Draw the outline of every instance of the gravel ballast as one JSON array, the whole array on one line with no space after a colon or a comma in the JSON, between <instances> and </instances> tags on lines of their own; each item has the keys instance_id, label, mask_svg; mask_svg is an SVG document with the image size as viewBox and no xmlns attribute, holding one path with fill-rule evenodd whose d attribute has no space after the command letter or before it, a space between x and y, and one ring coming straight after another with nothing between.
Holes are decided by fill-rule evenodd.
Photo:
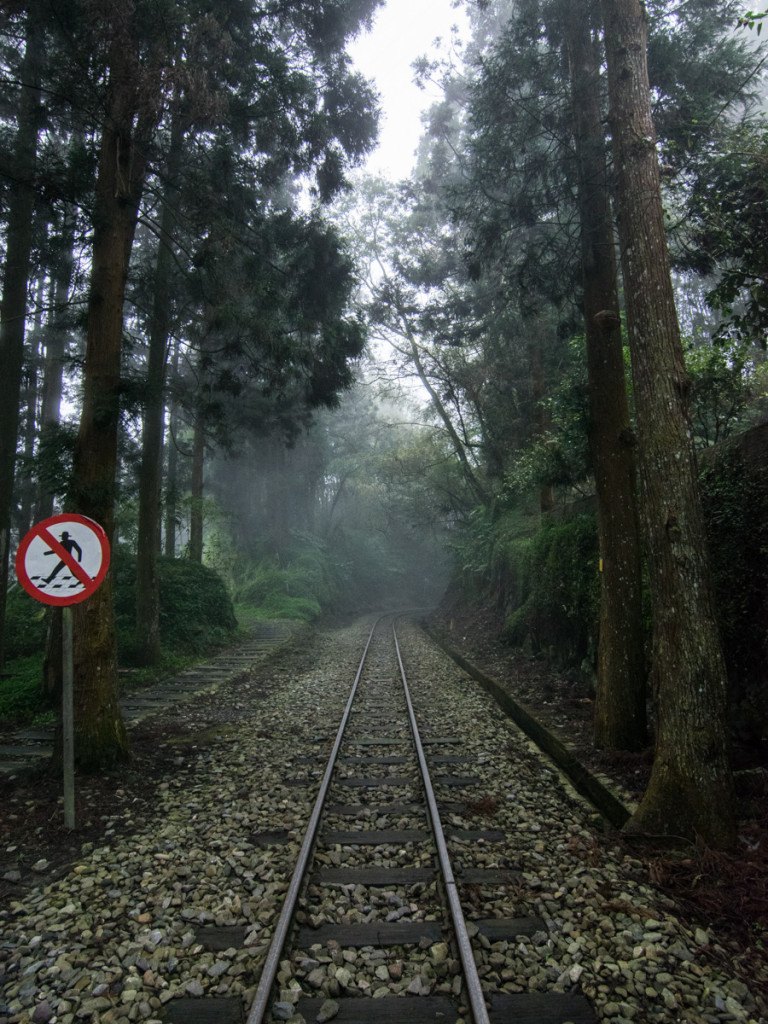
<instances>
[{"instance_id":1,"label":"gravel ballast","mask_svg":"<svg viewBox=\"0 0 768 1024\"><path fill-rule=\"evenodd\" d=\"M21 890L0 908L0 1024L163 1021L174 998L231 997L249 1005L367 631L364 624L317 633L311 647L293 661L285 655L253 678L162 713L155 721L168 735L205 730L205 743L182 746L162 778L154 780L153 814L140 821L128 813L107 819L100 839L82 844L77 859L61 877ZM681 921L674 903L652 887L646 866L613 835L485 693L418 629L403 625L401 645L422 733L460 736L467 761L457 771L475 781L437 793L454 807L444 818L450 829L501 829L504 842L451 841L454 865L510 869L515 881L501 888L473 886L465 910L471 922L489 918L540 917L542 929L496 943L478 934L476 960L487 993L584 992L600 1020L657 1024L715 1024L732 1021L768 1024L765 1008L729 968L727 953L706 921L692 928ZM316 944L307 956L286 957L280 968L277 1016L289 1020L300 993L323 998L332 1017L336 998L459 993L459 982L450 945L440 940L412 955L405 947L384 953L371 947L349 950ZM430 893L346 886L334 891L309 887L308 925L406 919L423 914ZM396 820L370 822L363 811L358 822L338 820L332 827L420 829L424 822L401 814ZM323 853L330 865L363 863L365 846L338 845ZM213 949L204 937L213 928L235 928L232 946ZM383 863L412 864L405 848L376 851Z\"/></svg>"}]
</instances>

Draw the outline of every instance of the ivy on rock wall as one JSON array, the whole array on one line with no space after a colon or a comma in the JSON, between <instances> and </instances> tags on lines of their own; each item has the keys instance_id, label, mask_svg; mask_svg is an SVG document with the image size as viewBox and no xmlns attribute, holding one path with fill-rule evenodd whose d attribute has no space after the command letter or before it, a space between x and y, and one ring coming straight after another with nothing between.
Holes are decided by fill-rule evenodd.
<instances>
[{"instance_id":1,"label":"ivy on rock wall","mask_svg":"<svg viewBox=\"0 0 768 1024\"><path fill-rule=\"evenodd\" d=\"M768 437L768 424L763 424L739 436L716 458L708 460L702 474L702 504L709 542L711 566L716 596L717 610L729 679L729 701L734 728L743 739L760 739L768 726L768 564L768 483L764 470Z\"/></svg>"},{"instance_id":2,"label":"ivy on rock wall","mask_svg":"<svg viewBox=\"0 0 768 1024\"><path fill-rule=\"evenodd\" d=\"M552 661L564 666L579 666L585 658L593 659L595 652L600 593L599 588L597 527L594 515L582 514L569 521L545 524L527 549L529 562L527 572L530 588L524 603L510 614L507 620L507 633L511 642L529 647L535 653L546 653Z\"/></svg>"}]
</instances>

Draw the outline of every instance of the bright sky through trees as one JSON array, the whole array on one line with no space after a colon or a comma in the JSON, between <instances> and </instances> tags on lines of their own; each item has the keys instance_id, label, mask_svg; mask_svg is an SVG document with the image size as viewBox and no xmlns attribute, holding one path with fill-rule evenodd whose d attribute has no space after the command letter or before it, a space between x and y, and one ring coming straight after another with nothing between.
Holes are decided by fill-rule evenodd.
<instances>
[{"instance_id":1,"label":"bright sky through trees","mask_svg":"<svg viewBox=\"0 0 768 1024\"><path fill-rule=\"evenodd\" d=\"M361 34L348 48L357 66L368 78L373 79L380 94L383 113L379 146L366 163L366 170L396 179L408 176L413 167L415 152L422 129L421 114L441 96L437 88L419 89L414 83L413 61L423 55L432 56L436 52L433 44L437 38L441 38L443 52L450 46L452 26L466 27L466 17L463 7L453 8L453 0L387 0L386 5L377 12L372 33Z\"/></svg>"}]
</instances>

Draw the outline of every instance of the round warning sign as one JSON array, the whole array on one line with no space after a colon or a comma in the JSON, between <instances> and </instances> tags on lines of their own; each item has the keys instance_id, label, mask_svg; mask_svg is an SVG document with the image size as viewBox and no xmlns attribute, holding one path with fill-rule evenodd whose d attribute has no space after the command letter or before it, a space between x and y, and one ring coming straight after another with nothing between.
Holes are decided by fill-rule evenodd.
<instances>
[{"instance_id":1,"label":"round warning sign","mask_svg":"<svg viewBox=\"0 0 768 1024\"><path fill-rule=\"evenodd\" d=\"M89 518L71 513L64 513L47 519L34 526L24 537L17 552L15 561L17 577L22 587L35 599L46 604L63 606L83 601L95 591L104 579L109 565L110 555L108 539L101 526Z\"/></svg>"}]
</instances>

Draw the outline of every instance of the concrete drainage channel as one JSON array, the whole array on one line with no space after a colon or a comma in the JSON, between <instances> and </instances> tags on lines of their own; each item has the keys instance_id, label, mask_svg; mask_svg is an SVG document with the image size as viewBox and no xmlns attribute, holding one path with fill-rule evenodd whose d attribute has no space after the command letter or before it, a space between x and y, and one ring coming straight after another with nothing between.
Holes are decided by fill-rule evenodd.
<instances>
[{"instance_id":1,"label":"concrete drainage channel","mask_svg":"<svg viewBox=\"0 0 768 1024\"><path fill-rule=\"evenodd\" d=\"M569 780L575 789L593 805L614 828L621 829L631 816L631 812L607 784L600 780L584 766L556 736L510 695L498 681L485 673L435 636L433 640L438 643L449 657L492 696L502 709L543 752L549 756Z\"/></svg>"},{"instance_id":2,"label":"concrete drainage channel","mask_svg":"<svg viewBox=\"0 0 768 1024\"><path fill-rule=\"evenodd\" d=\"M296 624L286 621L254 623L251 637L236 648L228 650L208 662L194 666L150 688L125 694L120 702L125 720L129 727L147 717L185 699L207 692L213 692L220 686L237 678L281 647L292 637ZM26 729L13 734L9 743L0 745L0 777L10 780L29 771L41 762L51 757L55 724L43 727Z\"/></svg>"}]
</instances>

